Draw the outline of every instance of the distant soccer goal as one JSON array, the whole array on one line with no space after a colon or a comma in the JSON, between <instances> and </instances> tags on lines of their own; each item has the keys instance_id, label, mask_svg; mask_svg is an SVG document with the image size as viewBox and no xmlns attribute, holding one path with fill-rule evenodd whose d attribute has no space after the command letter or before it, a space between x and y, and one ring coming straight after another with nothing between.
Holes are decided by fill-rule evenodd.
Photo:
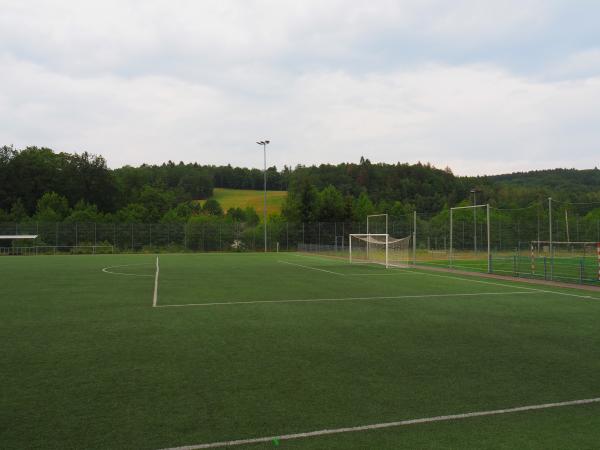
<instances>
[{"instance_id":1,"label":"distant soccer goal","mask_svg":"<svg viewBox=\"0 0 600 450\"><path fill-rule=\"evenodd\" d=\"M22 242L30 243L34 244L39 235L36 234L17 234L13 235L0 235L0 255L9 255L16 254L14 248L21 248L16 244Z\"/></svg>"},{"instance_id":2,"label":"distant soccer goal","mask_svg":"<svg viewBox=\"0 0 600 450\"><path fill-rule=\"evenodd\" d=\"M0 256L26 256L49 255L79 255L110 254L114 253L114 247L111 245L90 245L88 246L18 246L0 247Z\"/></svg>"},{"instance_id":3,"label":"distant soccer goal","mask_svg":"<svg viewBox=\"0 0 600 450\"><path fill-rule=\"evenodd\" d=\"M349 234L349 263L375 263L385 265L385 267L407 267L409 263L411 238L410 236L403 238L395 238L388 235L390 234Z\"/></svg>"},{"instance_id":4,"label":"distant soccer goal","mask_svg":"<svg viewBox=\"0 0 600 450\"><path fill-rule=\"evenodd\" d=\"M539 257L548 256L548 257L552 256L557 258L564 257L568 258L575 257L585 257L596 258L598 246L600 243L583 241L579 242L567 241L545 241L535 240L531 242L531 249L532 255Z\"/></svg>"}]
</instances>

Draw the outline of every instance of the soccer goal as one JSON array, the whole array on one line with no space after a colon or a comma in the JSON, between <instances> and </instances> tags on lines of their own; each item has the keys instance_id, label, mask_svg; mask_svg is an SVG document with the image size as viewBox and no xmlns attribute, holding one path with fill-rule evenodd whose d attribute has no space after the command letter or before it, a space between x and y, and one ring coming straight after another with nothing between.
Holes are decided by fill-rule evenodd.
<instances>
[{"instance_id":1,"label":"soccer goal","mask_svg":"<svg viewBox=\"0 0 600 450\"><path fill-rule=\"evenodd\" d=\"M543 273L545 278L562 280L576 279L580 282L595 280L600 280L600 242L570 241L544 241L536 240L531 242L531 250L530 254L531 268L531 273Z\"/></svg>"},{"instance_id":2,"label":"soccer goal","mask_svg":"<svg viewBox=\"0 0 600 450\"><path fill-rule=\"evenodd\" d=\"M552 256L557 258L564 257L584 257L597 258L597 250L600 243L596 242L587 242L583 241L579 242L569 241L544 241L536 240L531 242L531 250L532 256L542 257L543 256Z\"/></svg>"},{"instance_id":3,"label":"soccer goal","mask_svg":"<svg viewBox=\"0 0 600 450\"><path fill-rule=\"evenodd\" d=\"M21 248L14 245L19 242L35 243L35 242L39 235L27 235L23 234L21 235L0 235L0 255L14 254L14 248Z\"/></svg>"},{"instance_id":4,"label":"soccer goal","mask_svg":"<svg viewBox=\"0 0 600 450\"><path fill-rule=\"evenodd\" d=\"M349 234L349 263L373 263L385 265L386 268L391 266L396 267L408 267L409 261L411 237L399 238L392 237L387 234Z\"/></svg>"},{"instance_id":5,"label":"soccer goal","mask_svg":"<svg viewBox=\"0 0 600 450\"><path fill-rule=\"evenodd\" d=\"M33 246L18 246L0 247L0 256L26 256L49 255L85 255L108 254L114 253L114 247L110 245L69 246L41 246L35 245Z\"/></svg>"}]
</instances>

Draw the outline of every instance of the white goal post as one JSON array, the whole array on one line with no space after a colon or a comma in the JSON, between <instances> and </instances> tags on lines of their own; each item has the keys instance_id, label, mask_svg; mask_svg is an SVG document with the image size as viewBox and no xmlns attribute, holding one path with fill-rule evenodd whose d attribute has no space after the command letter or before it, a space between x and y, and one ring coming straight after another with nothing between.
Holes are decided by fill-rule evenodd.
<instances>
[{"instance_id":1,"label":"white goal post","mask_svg":"<svg viewBox=\"0 0 600 450\"><path fill-rule=\"evenodd\" d=\"M38 236L39 235L0 235L0 240L35 240Z\"/></svg>"},{"instance_id":2,"label":"white goal post","mask_svg":"<svg viewBox=\"0 0 600 450\"><path fill-rule=\"evenodd\" d=\"M378 217L384 217L385 219L385 228L382 234L388 234L388 215L389 214L386 213L382 214L375 214L367 215L367 227L366 234L370 234L370 220L371 220Z\"/></svg>"},{"instance_id":3,"label":"white goal post","mask_svg":"<svg viewBox=\"0 0 600 450\"><path fill-rule=\"evenodd\" d=\"M398 267L408 267L409 259L411 236L403 238L395 238L386 233L372 233L368 234L349 234L349 263L371 263L382 264L387 268L391 266Z\"/></svg>"}]
</instances>

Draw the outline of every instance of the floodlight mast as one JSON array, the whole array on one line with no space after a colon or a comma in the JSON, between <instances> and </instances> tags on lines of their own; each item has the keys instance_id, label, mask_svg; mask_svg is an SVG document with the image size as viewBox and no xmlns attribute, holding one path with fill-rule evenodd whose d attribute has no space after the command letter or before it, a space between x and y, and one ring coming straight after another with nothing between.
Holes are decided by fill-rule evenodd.
<instances>
[{"instance_id":1,"label":"floodlight mast","mask_svg":"<svg viewBox=\"0 0 600 450\"><path fill-rule=\"evenodd\" d=\"M263 169L264 177L264 200L263 209L264 245L264 252L267 253L267 192L266 169L266 146L271 142L268 140L264 140L260 141L257 141L257 144L263 146L264 156L264 171Z\"/></svg>"}]
</instances>

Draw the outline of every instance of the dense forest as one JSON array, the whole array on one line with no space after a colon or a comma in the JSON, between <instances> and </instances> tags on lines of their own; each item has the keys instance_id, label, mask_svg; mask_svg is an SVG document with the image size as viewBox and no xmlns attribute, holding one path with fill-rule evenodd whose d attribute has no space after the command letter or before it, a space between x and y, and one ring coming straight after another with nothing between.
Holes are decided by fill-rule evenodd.
<instances>
[{"instance_id":1,"label":"dense forest","mask_svg":"<svg viewBox=\"0 0 600 450\"><path fill-rule=\"evenodd\" d=\"M255 210L234 208L224 212L216 201L210 199L201 206L197 200L210 198L215 187L246 189L263 189L263 172L258 169L168 162L161 165L126 166L111 170L102 156L85 153L77 154L59 153L47 148L30 147L20 150L5 145L0 148L0 222L19 222L31 220L43 222L125 222L150 223L185 222L196 216L216 216L231 220L255 223L259 220ZM373 163L362 157L359 162L332 165L285 167L281 170L271 166L267 172L268 190L288 190L288 199L282 211L283 219L298 222L323 222L362 221L367 213L386 212L396 217L416 211L423 214L438 214L452 206L471 203L473 197L471 191L475 189L478 203L489 203L496 208L523 208L535 203L543 203L550 196L561 202L590 203L588 211L600 206L600 170L559 169L483 177L456 177L449 168L439 169L429 164L395 164Z\"/></svg>"}]
</instances>

